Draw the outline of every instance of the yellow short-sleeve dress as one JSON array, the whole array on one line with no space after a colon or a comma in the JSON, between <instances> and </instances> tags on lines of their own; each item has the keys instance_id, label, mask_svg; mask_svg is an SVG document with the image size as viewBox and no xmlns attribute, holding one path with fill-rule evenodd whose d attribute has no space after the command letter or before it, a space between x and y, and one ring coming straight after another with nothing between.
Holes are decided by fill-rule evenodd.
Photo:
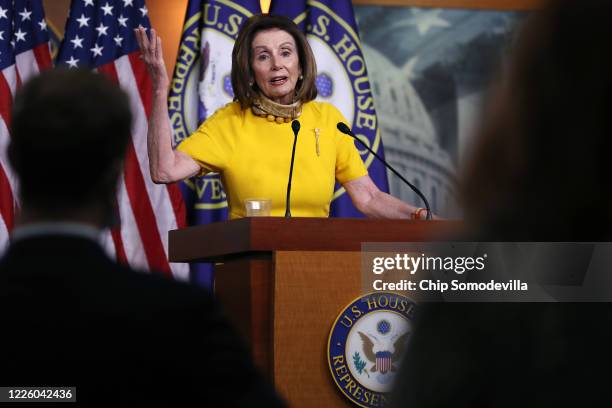
<instances>
[{"instance_id":1,"label":"yellow short-sleeve dress","mask_svg":"<svg viewBox=\"0 0 612 408\"><path fill-rule=\"evenodd\" d=\"M189 155L201 165L203 174L210 172L219 172L226 191L231 219L245 217L244 200L250 198L270 198L272 202L271 216L283 216L285 211L286 192L294 137L290 123L279 124L254 115L250 109L241 110L238 102L233 102L220 109L202 124L200 128L178 145L177 150ZM291 196L291 214L298 217L328 217L335 179L342 184L367 174L367 170L351 138L338 131L336 127L338 122L348 122L332 104L312 101L303 105L302 113L299 119L301 126L296 147Z\"/></svg>"}]
</instances>

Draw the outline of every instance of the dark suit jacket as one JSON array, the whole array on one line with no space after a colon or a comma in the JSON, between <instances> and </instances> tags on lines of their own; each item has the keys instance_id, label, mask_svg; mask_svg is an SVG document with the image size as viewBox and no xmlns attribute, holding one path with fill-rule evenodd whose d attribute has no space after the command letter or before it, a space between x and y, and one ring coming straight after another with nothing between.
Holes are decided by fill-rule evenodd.
<instances>
[{"instance_id":1,"label":"dark suit jacket","mask_svg":"<svg viewBox=\"0 0 612 408\"><path fill-rule=\"evenodd\" d=\"M73 236L48 236L31 237L11 244L0 265L0 386L77 386L77 401L116 405L122 402L157 402L167 406L180 406L189 401L192 406L274 406L282 405L272 389L255 369L241 340L225 318L209 292L153 274L139 273L117 264L106 256L96 242Z\"/></svg>"},{"instance_id":2,"label":"dark suit jacket","mask_svg":"<svg viewBox=\"0 0 612 408\"><path fill-rule=\"evenodd\" d=\"M612 395L609 384L609 370L612 365L612 303L498 303L434 303L421 305L417 317L417 322L404 357L393 395L394 407L419 408L449 407L458 408L511 408L522 407L555 408L565 406L612 406Z\"/></svg>"}]
</instances>

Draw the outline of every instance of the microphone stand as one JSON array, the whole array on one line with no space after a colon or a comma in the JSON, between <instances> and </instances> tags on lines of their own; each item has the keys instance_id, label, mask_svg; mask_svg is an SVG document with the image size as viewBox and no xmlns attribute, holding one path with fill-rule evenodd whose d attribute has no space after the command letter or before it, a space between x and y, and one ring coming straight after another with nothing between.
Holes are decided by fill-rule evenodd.
<instances>
[{"instance_id":1,"label":"microphone stand","mask_svg":"<svg viewBox=\"0 0 612 408\"><path fill-rule=\"evenodd\" d=\"M297 138L300 127L300 122L294 119L291 124L292 129L294 134L294 141L292 151L289 178L288 182L286 200L286 207L285 218L291 218L290 203L291 184L292 180L292 174L294 165L295 151L297 142Z\"/></svg>"},{"instance_id":2,"label":"microphone stand","mask_svg":"<svg viewBox=\"0 0 612 408\"><path fill-rule=\"evenodd\" d=\"M347 135L351 136L361 144L390 170L412 189L423 201L425 205L427 213L426 219L431 221L432 216L429 204L425 197L418 188L408 181L405 178L368 146L362 141L358 138L355 135L345 123L339 122L337 125L338 130Z\"/></svg>"}]
</instances>

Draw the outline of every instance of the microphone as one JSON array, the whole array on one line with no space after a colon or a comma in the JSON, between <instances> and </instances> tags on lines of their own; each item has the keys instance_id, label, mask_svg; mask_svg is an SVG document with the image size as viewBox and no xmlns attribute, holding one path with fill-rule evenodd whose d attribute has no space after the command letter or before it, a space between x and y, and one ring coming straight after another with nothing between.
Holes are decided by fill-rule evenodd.
<instances>
[{"instance_id":1,"label":"microphone","mask_svg":"<svg viewBox=\"0 0 612 408\"><path fill-rule=\"evenodd\" d=\"M418 188L408 181L400 174L389 164L383 159L366 144L358 138L355 135L346 124L342 122L338 122L337 127L339 131L354 138L370 152L389 169L405 183L422 199L425 205L427 213L426 219L429 220L432 218L431 211L428 201Z\"/></svg>"},{"instance_id":2,"label":"microphone","mask_svg":"<svg viewBox=\"0 0 612 408\"><path fill-rule=\"evenodd\" d=\"M293 120L291 124L292 129L294 134L294 142L293 144L291 160L289 176L286 199L286 207L285 218L291 218L290 203L290 199L292 176L293 168L294 164L295 152L297 142L297 138L300 127L300 122L297 120Z\"/></svg>"}]
</instances>

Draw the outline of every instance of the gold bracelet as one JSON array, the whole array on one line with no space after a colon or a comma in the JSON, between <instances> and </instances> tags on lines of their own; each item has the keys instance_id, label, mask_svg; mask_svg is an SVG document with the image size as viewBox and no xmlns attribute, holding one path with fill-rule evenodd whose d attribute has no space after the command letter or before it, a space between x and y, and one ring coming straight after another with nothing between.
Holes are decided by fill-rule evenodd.
<instances>
[{"instance_id":1,"label":"gold bracelet","mask_svg":"<svg viewBox=\"0 0 612 408\"><path fill-rule=\"evenodd\" d=\"M413 219L417 219L420 220L421 218L421 213L422 211L426 211L426 208L418 208L417 210L413 212Z\"/></svg>"},{"instance_id":2,"label":"gold bracelet","mask_svg":"<svg viewBox=\"0 0 612 408\"><path fill-rule=\"evenodd\" d=\"M411 219L416 220L417 218L417 214L421 209L422 208L418 208L412 212L411 215Z\"/></svg>"}]
</instances>

